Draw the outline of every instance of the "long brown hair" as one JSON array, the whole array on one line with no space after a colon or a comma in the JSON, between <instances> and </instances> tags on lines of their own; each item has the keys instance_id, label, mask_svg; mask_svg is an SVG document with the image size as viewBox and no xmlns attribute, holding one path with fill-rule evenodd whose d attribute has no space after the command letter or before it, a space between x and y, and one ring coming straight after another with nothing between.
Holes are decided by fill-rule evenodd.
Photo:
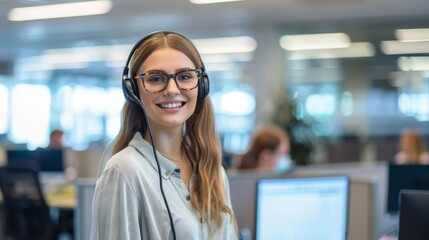
<instances>
[{"instance_id":1,"label":"long brown hair","mask_svg":"<svg viewBox=\"0 0 429 240\"><path fill-rule=\"evenodd\" d=\"M239 162L239 169L252 169L257 168L259 162L259 156L263 150L269 150L274 152L279 146L283 141L289 141L287 133L279 127L272 125L268 125L258 129L254 134L251 140L248 150L240 157Z\"/></svg>"},{"instance_id":2,"label":"long brown hair","mask_svg":"<svg viewBox=\"0 0 429 240\"><path fill-rule=\"evenodd\" d=\"M411 128L407 128L403 130L400 141L400 147L402 151L406 154L408 164L409 163L419 163L421 155L426 152L426 144L424 139L417 129Z\"/></svg>"},{"instance_id":3,"label":"long brown hair","mask_svg":"<svg viewBox=\"0 0 429 240\"><path fill-rule=\"evenodd\" d=\"M229 215L235 224L232 211L228 206L226 200L226 189L221 174L221 149L215 128L213 113L209 98L206 97L202 100L197 102L196 110L192 116L186 121L185 132L183 136L182 146L189 154L197 175L195 183L190 190L191 202L200 214L204 221L213 221L219 230L223 223L223 214ZM153 34L138 47L131 61L130 68L133 77L145 60L156 50L169 47L184 53L194 64L198 68L202 68L203 64L197 50L189 40L179 34L163 32ZM114 154L125 148L138 130L144 136L147 130L143 114L139 106L128 101L124 105L122 112L122 122L119 134L115 140L113 147L112 154Z\"/></svg>"}]
</instances>

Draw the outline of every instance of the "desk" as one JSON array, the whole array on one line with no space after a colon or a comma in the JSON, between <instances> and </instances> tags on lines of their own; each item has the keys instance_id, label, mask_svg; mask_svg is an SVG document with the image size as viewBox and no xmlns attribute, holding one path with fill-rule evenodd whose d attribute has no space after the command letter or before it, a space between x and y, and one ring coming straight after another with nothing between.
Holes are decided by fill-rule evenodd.
<instances>
[{"instance_id":1,"label":"desk","mask_svg":"<svg viewBox=\"0 0 429 240\"><path fill-rule=\"evenodd\" d=\"M75 186L73 185L68 185L60 187L55 191L45 192L44 191L45 200L48 206L51 207L56 208L73 210L75 208L76 204L76 199ZM4 202L3 201L3 196L0 191L0 203Z\"/></svg>"},{"instance_id":2,"label":"desk","mask_svg":"<svg viewBox=\"0 0 429 240\"><path fill-rule=\"evenodd\" d=\"M66 185L60 187L55 191L50 192L46 192L44 193L46 202L47 202L48 206L56 208L66 209L70 209L71 210L75 208L76 204L76 196L75 189L74 185Z\"/></svg>"},{"instance_id":3,"label":"desk","mask_svg":"<svg viewBox=\"0 0 429 240\"><path fill-rule=\"evenodd\" d=\"M76 205L76 188L74 185L68 184L63 185L53 184L52 185L44 184L44 196L47 204L51 209L53 208L57 210L58 216L58 222L59 232L68 234L73 236L74 230L74 213Z\"/></svg>"}]
</instances>

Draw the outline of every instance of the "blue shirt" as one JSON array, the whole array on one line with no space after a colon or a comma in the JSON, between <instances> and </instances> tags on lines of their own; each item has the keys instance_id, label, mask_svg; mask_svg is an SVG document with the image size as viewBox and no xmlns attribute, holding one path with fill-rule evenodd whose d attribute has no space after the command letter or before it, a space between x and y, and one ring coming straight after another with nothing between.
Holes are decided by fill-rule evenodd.
<instances>
[{"instance_id":1,"label":"blue shirt","mask_svg":"<svg viewBox=\"0 0 429 240\"><path fill-rule=\"evenodd\" d=\"M162 239L173 239L169 217L164 201L161 194L156 162L151 145L143 139L140 133L136 133L128 147L114 155L107 163L97 183L93 203L93 213L91 233L91 240L134 240L145 239L149 240ZM163 188L172 216L175 228L177 240L228 239L238 239L234 225L227 213L223 216L224 224L217 232L210 234L207 223L201 223L200 215L193 207L189 199L189 192L181 178L180 171L176 165L157 152L162 175ZM229 192L229 185L225 171L222 167L222 174L227 192L227 204L232 210ZM196 174L192 174L190 183L192 187ZM212 229L216 229L215 225Z\"/></svg>"}]
</instances>

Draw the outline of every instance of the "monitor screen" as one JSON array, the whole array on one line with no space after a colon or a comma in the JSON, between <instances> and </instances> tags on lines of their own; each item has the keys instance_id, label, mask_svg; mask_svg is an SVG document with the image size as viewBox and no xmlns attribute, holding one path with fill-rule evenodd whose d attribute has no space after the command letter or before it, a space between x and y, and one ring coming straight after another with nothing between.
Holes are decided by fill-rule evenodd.
<instances>
[{"instance_id":1,"label":"monitor screen","mask_svg":"<svg viewBox=\"0 0 429 240\"><path fill-rule=\"evenodd\" d=\"M39 170L42 172L63 172L64 170L63 153L63 149L39 149L34 151L28 150L7 150L6 154L7 160L7 165L12 166L24 166L30 163L35 162L38 166Z\"/></svg>"},{"instance_id":2,"label":"monitor screen","mask_svg":"<svg viewBox=\"0 0 429 240\"><path fill-rule=\"evenodd\" d=\"M400 200L398 232L398 240L425 240L429 239L429 230L428 226L429 220L429 191L417 190L402 190L400 193Z\"/></svg>"},{"instance_id":3,"label":"monitor screen","mask_svg":"<svg viewBox=\"0 0 429 240\"><path fill-rule=\"evenodd\" d=\"M316 239L345 240L347 233L348 199L349 179L344 176L329 177L295 178L271 179L260 179L257 184L256 209L256 224L255 228L256 240L294 239L307 240Z\"/></svg>"},{"instance_id":4,"label":"monitor screen","mask_svg":"<svg viewBox=\"0 0 429 240\"><path fill-rule=\"evenodd\" d=\"M429 190L429 165L412 164L402 165L389 164L388 171L388 182L387 205L387 213L397 213L398 211L399 196L400 190L404 189L423 190Z\"/></svg>"}]
</instances>

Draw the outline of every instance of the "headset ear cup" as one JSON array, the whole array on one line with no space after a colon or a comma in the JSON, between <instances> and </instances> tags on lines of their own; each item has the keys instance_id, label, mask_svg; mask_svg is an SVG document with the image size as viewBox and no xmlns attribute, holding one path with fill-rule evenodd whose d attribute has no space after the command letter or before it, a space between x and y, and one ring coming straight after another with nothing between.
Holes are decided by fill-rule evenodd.
<instances>
[{"instance_id":1,"label":"headset ear cup","mask_svg":"<svg viewBox=\"0 0 429 240\"><path fill-rule=\"evenodd\" d=\"M132 79L128 78L124 78L122 81L122 87L124 95L126 99L139 105L140 104L140 100L137 86L136 86L134 81Z\"/></svg>"},{"instance_id":2,"label":"headset ear cup","mask_svg":"<svg viewBox=\"0 0 429 240\"><path fill-rule=\"evenodd\" d=\"M206 72L204 70L202 73L202 77L201 77L199 86L198 87L198 101L200 101L204 99L209 93L210 89L210 85L208 76Z\"/></svg>"}]
</instances>

